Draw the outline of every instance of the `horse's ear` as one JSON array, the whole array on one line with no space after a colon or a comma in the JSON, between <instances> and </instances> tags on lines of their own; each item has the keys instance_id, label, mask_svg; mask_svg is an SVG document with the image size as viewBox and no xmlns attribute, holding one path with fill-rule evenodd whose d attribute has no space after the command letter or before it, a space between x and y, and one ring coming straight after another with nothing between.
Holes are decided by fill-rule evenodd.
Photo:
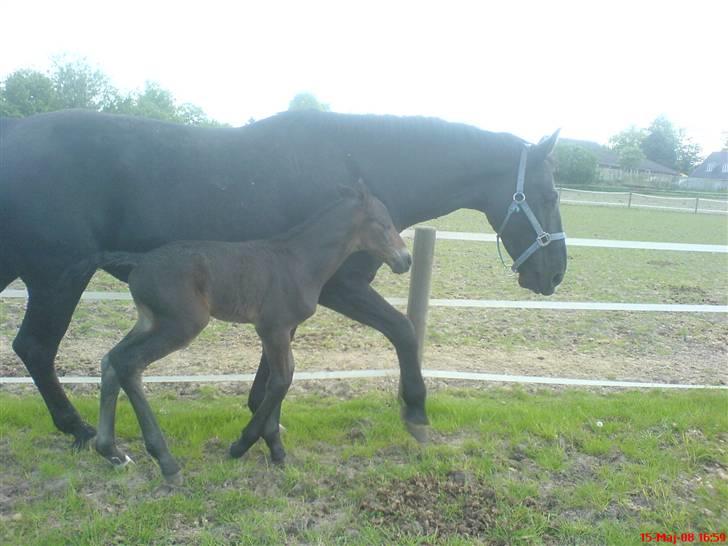
<instances>
[{"instance_id":1,"label":"horse's ear","mask_svg":"<svg viewBox=\"0 0 728 546\"><path fill-rule=\"evenodd\" d=\"M561 129L557 129L550 137L544 137L538 144L534 146L533 151L534 155L542 160L546 159L553 151L558 141L560 130Z\"/></svg>"}]
</instances>

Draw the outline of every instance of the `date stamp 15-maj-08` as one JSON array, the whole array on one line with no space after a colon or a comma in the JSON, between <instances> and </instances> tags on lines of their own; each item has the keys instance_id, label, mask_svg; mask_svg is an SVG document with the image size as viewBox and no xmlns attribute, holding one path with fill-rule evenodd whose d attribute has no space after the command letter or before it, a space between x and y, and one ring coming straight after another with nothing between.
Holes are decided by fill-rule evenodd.
<instances>
[{"instance_id":1,"label":"date stamp 15-maj-08","mask_svg":"<svg viewBox=\"0 0 728 546\"><path fill-rule=\"evenodd\" d=\"M718 533L710 533L706 532L694 533L666 533L662 532L658 533L640 533L640 538L643 543L648 543L652 542L659 543L669 543L673 544L686 543L725 543L728 539L725 531Z\"/></svg>"}]
</instances>

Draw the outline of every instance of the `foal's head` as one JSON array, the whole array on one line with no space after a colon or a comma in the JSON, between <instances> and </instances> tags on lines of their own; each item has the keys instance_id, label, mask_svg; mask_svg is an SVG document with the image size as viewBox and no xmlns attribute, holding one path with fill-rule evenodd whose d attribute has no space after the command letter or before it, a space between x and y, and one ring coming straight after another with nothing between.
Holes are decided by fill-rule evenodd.
<instances>
[{"instance_id":1,"label":"foal's head","mask_svg":"<svg viewBox=\"0 0 728 546\"><path fill-rule=\"evenodd\" d=\"M408 271L412 262L412 257L394 224L389 212L384 204L371 193L363 182L360 180L352 187L344 185L341 189L342 196L346 199L354 199L356 204L354 215L354 221L358 234L358 250L365 250L380 259L388 265L394 273L400 274Z\"/></svg>"}]
</instances>

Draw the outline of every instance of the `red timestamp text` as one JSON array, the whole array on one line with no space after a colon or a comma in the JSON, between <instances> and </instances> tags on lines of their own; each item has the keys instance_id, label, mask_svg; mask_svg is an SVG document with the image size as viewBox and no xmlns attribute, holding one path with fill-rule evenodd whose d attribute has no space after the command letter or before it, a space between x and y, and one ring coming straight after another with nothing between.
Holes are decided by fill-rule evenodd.
<instances>
[{"instance_id":1,"label":"red timestamp text","mask_svg":"<svg viewBox=\"0 0 728 546\"><path fill-rule=\"evenodd\" d=\"M712 533L706 532L692 533L694 532L678 533L669 533L665 532L651 533L640 533L640 538L643 543L667 543L671 544L694 543L725 543L728 539L725 531Z\"/></svg>"}]
</instances>

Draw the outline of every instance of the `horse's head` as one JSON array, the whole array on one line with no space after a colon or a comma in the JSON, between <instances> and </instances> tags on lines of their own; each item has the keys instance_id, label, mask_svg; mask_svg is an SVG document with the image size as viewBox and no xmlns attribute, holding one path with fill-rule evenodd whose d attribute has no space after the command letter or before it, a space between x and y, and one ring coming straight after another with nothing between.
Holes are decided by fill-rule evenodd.
<instances>
[{"instance_id":1,"label":"horse's head","mask_svg":"<svg viewBox=\"0 0 728 546\"><path fill-rule=\"evenodd\" d=\"M558 130L552 136L544 139L537 145L520 147L514 156L512 165L493 188L485 211L492 226L497 229L497 235L514 261L511 269L517 273L520 286L544 295L552 295L556 287L563 279L567 263L566 249L558 202L558 195L554 187L553 170L550 157L558 138Z\"/></svg>"},{"instance_id":2,"label":"horse's head","mask_svg":"<svg viewBox=\"0 0 728 546\"><path fill-rule=\"evenodd\" d=\"M394 224L389 212L385 205L371 193L360 179L353 188L347 186L342 188L343 196L356 199L355 222L358 232L358 249L366 251L385 262L394 273L400 274L408 271L412 262L412 257Z\"/></svg>"}]
</instances>

